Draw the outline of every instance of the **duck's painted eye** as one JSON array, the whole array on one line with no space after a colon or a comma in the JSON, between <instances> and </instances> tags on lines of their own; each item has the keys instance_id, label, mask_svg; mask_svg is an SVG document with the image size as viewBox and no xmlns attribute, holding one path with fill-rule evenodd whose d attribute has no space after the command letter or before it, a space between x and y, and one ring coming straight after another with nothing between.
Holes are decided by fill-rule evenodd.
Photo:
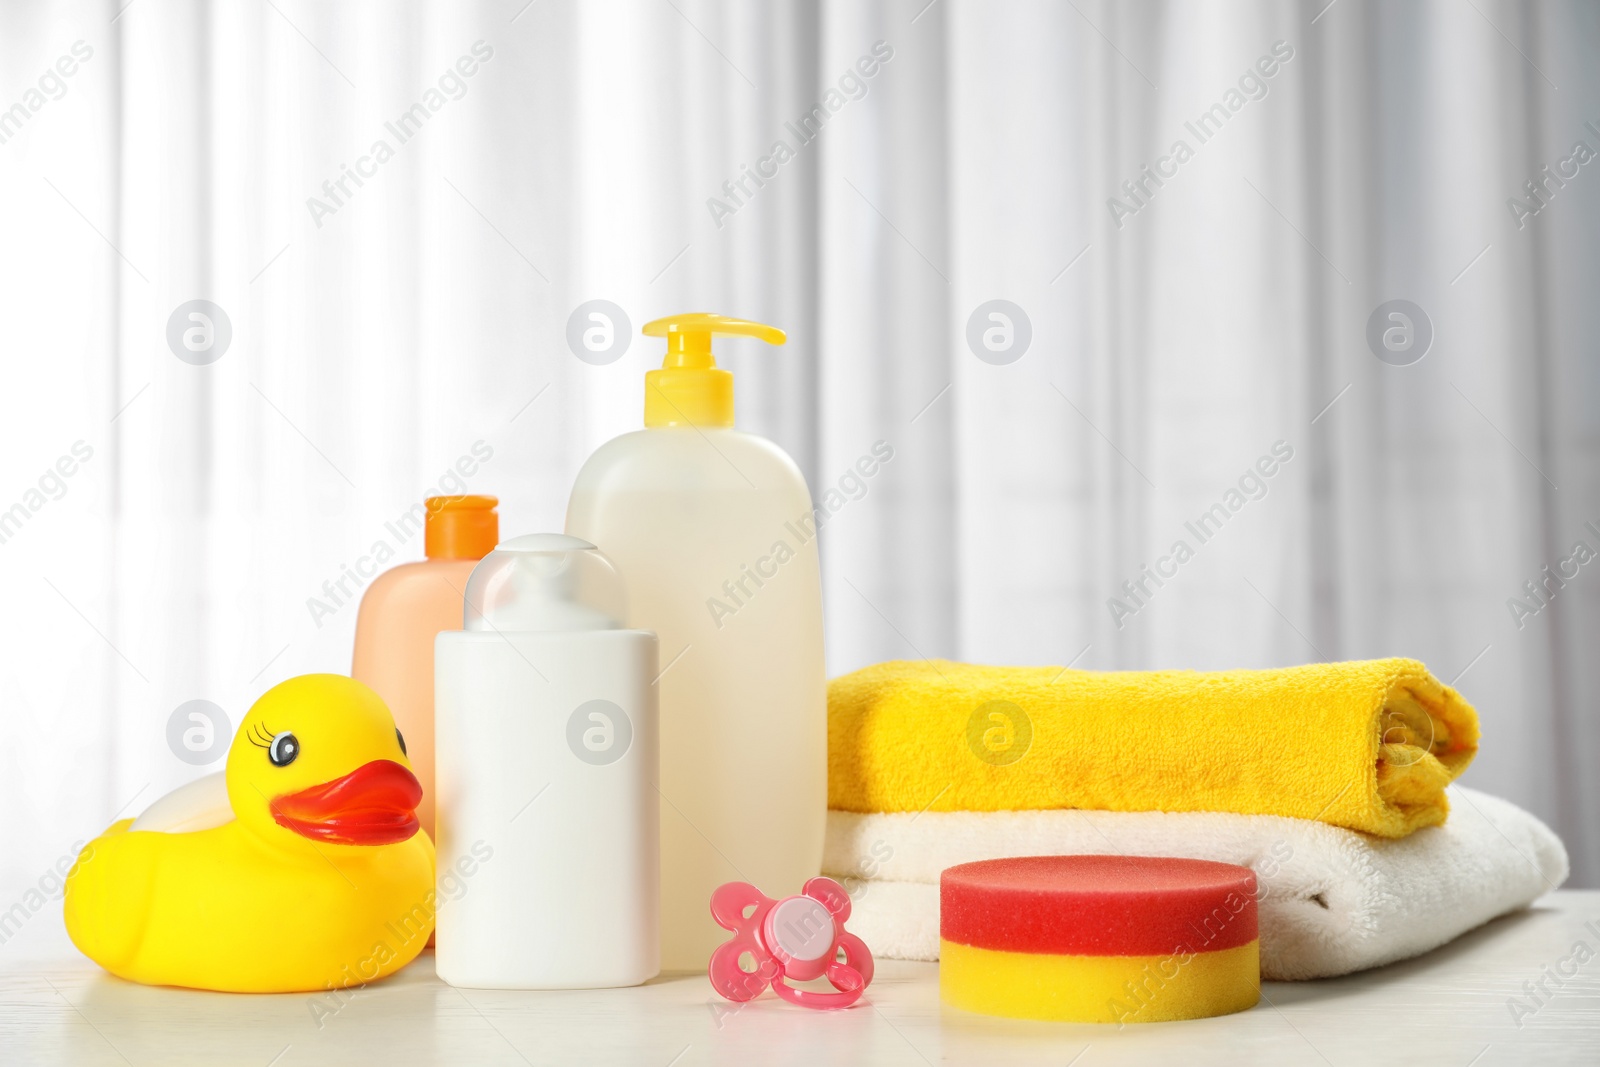
<instances>
[{"instance_id":1,"label":"duck's painted eye","mask_svg":"<svg viewBox=\"0 0 1600 1067\"><path fill-rule=\"evenodd\" d=\"M401 731L396 727L396 737L403 755L408 755L408 752L405 740Z\"/></svg>"},{"instance_id":2,"label":"duck's painted eye","mask_svg":"<svg viewBox=\"0 0 1600 1067\"><path fill-rule=\"evenodd\" d=\"M282 767L290 764L300 755L300 745L294 734L288 731L279 733L273 738L268 751L270 761L276 766Z\"/></svg>"}]
</instances>

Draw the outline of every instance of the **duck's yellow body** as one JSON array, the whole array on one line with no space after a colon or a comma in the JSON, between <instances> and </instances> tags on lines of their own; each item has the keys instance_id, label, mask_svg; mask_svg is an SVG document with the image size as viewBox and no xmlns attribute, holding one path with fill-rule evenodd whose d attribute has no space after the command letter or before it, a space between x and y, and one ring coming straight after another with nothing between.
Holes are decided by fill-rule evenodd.
<instances>
[{"instance_id":1,"label":"duck's yellow body","mask_svg":"<svg viewBox=\"0 0 1600 1067\"><path fill-rule=\"evenodd\" d=\"M386 977L416 958L429 939L434 919L434 849L412 811L420 794L390 714L375 693L346 677L315 675L292 679L266 693L248 713L230 749L225 776L231 818L209 828L170 832L134 829L132 820L118 822L84 848L66 883L65 915L68 932L81 951L113 974L143 983L240 992L287 992L343 988Z\"/></svg>"}]
</instances>

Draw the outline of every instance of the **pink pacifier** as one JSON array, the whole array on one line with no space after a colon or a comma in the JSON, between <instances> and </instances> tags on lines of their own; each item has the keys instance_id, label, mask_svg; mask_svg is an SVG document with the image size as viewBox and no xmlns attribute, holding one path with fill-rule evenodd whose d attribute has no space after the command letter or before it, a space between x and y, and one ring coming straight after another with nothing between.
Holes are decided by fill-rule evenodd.
<instances>
[{"instance_id":1,"label":"pink pacifier","mask_svg":"<svg viewBox=\"0 0 1600 1067\"><path fill-rule=\"evenodd\" d=\"M709 903L714 920L736 935L713 952L707 972L716 992L735 1003L756 998L769 984L779 996L793 1004L818 1009L845 1008L856 1002L872 979L874 967L871 954L860 938L844 930L851 908L850 897L839 883L823 876L807 880L800 895L773 901L747 882L726 883L714 892ZM825 975L838 993L792 989L787 981L808 981ZM738 962L747 951L756 961L755 971L743 971Z\"/></svg>"}]
</instances>

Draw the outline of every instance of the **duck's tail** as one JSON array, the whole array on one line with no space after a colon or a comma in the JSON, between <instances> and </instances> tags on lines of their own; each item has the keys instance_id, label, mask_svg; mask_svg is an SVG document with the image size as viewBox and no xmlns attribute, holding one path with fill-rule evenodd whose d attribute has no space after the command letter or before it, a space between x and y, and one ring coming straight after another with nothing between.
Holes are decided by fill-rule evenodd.
<instances>
[{"instance_id":1,"label":"duck's tail","mask_svg":"<svg viewBox=\"0 0 1600 1067\"><path fill-rule=\"evenodd\" d=\"M64 915L67 932L80 951L113 974L125 974L142 945L155 873L155 852L147 848L130 848L128 832L132 819L119 820L83 848L65 880Z\"/></svg>"}]
</instances>

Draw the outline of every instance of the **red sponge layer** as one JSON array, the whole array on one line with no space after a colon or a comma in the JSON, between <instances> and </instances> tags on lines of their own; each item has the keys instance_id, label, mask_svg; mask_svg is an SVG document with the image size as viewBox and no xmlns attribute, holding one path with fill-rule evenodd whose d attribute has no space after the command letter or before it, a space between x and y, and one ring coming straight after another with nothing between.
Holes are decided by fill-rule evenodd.
<instances>
[{"instance_id":1,"label":"red sponge layer","mask_svg":"<svg viewBox=\"0 0 1600 1067\"><path fill-rule=\"evenodd\" d=\"M941 938L982 949L1049 954L1138 956L1217 951L1249 943L1258 937L1255 874L1246 867L1202 860L1125 856L1047 856L973 862L949 868L941 874L940 909Z\"/></svg>"}]
</instances>

